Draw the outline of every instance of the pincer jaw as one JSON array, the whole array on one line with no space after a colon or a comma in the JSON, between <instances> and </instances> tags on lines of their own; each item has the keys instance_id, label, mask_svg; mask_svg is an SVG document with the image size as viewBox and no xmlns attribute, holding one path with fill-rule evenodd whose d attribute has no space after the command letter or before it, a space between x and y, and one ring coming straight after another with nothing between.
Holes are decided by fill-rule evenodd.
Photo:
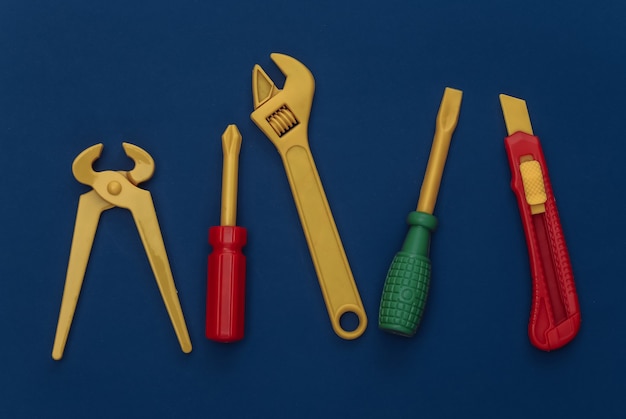
<instances>
[{"instance_id":1,"label":"pincer jaw","mask_svg":"<svg viewBox=\"0 0 626 419\"><path fill-rule=\"evenodd\" d=\"M81 152L74 160L72 166L72 171L78 182L90 186L94 184L97 173L93 169L93 163L100 157L103 148L103 144L99 143L88 148Z\"/></svg>"},{"instance_id":2,"label":"pincer jaw","mask_svg":"<svg viewBox=\"0 0 626 419\"><path fill-rule=\"evenodd\" d=\"M146 181L151 178L154 173L155 165L153 158L143 149L135 145L124 142L122 145L127 156L133 160L135 164L134 168L127 173L128 180L135 185Z\"/></svg>"},{"instance_id":3,"label":"pincer jaw","mask_svg":"<svg viewBox=\"0 0 626 419\"><path fill-rule=\"evenodd\" d=\"M122 143L126 155L134 161L135 165L131 171L126 172L126 176L130 182L136 185L151 178L154 172L155 166L154 161L150 155L144 150L139 147L129 143ZM79 154L75 159L72 165L72 171L75 177L79 182L89 186L93 186L99 173L93 170L93 164L101 155L103 148L103 144L99 143L88 148Z\"/></svg>"}]
</instances>

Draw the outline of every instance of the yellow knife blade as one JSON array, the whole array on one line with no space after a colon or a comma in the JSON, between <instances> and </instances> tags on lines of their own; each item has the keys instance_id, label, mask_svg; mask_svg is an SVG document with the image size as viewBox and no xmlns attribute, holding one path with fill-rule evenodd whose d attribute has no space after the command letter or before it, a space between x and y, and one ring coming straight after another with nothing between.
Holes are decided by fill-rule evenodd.
<instances>
[{"instance_id":1,"label":"yellow knife blade","mask_svg":"<svg viewBox=\"0 0 626 419\"><path fill-rule=\"evenodd\" d=\"M500 94L499 96L503 113L508 134L511 135L519 131L532 135L533 133L532 127L526 103L524 100L503 94Z\"/></svg>"}]
</instances>

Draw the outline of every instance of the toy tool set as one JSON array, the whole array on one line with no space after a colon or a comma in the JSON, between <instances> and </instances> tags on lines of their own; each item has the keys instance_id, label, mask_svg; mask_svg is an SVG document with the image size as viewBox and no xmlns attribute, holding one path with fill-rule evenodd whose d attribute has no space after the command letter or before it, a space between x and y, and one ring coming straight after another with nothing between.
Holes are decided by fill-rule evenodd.
<instances>
[{"instance_id":1,"label":"toy tool set","mask_svg":"<svg viewBox=\"0 0 626 419\"><path fill-rule=\"evenodd\" d=\"M283 88L279 89L258 64L252 71L253 121L274 145L281 157L333 330L339 337L349 340L361 337L367 326L367 316L309 146L308 128L315 87L314 77L307 67L290 56L274 53L270 57L285 76ZM543 153L538 139L533 133L525 101L501 94L500 99L508 134L505 140L505 148L512 174L511 185L517 199L527 244L532 278L532 306L528 330L531 343L539 349L549 351L562 347L572 340L580 329L581 315L571 265ZM94 171L92 165L102 152L103 144L91 146L78 155L72 166L73 174L78 181L94 189L80 196L65 285L52 354L53 359L60 360L64 352L101 213L113 207L127 208L132 214L181 348L187 354L192 348L150 193L136 185L151 178L156 164L146 151L129 143L123 143L124 152L136 163L131 171ZM416 210L409 213L407 220L409 227L402 247L393 259L382 287L378 323L381 330L407 337L415 335L424 313L432 273L438 270L430 266L430 241L439 221L433 214L452 137L458 124L463 92L446 87L437 115L434 136ZM246 259L243 249L247 242L247 229L237 225L238 170L242 136L236 125L228 125L222 136L223 161L220 224L209 229L209 242L213 248L208 257L205 336L209 339L223 344L244 339L246 289ZM347 330L341 319L348 313L354 314L359 322L353 330Z\"/></svg>"}]
</instances>

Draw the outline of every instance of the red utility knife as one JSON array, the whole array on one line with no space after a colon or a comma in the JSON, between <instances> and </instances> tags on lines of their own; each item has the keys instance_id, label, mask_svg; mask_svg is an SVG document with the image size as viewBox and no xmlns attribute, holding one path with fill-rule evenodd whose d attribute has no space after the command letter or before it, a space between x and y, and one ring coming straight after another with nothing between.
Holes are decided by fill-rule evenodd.
<instances>
[{"instance_id":1,"label":"red utility knife","mask_svg":"<svg viewBox=\"0 0 626 419\"><path fill-rule=\"evenodd\" d=\"M511 185L517 199L528 247L533 285L532 304L528 330L530 339L533 345L541 350L550 351L564 346L574 338L580 327L581 318L572 269L548 173L547 167L538 137L534 136L525 100L505 95L499 95L506 125L509 136L504 140L512 175Z\"/></svg>"}]
</instances>

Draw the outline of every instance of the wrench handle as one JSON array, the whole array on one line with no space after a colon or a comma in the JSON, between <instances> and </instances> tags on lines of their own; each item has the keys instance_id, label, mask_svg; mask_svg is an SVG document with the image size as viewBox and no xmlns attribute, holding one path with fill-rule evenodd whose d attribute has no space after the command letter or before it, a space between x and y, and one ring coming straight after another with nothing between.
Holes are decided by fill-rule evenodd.
<instances>
[{"instance_id":1,"label":"wrench handle","mask_svg":"<svg viewBox=\"0 0 626 419\"><path fill-rule=\"evenodd\" d=\"M308 144L302 143L280 150L288 179L318 278L333 329L338 336L345 339L355 339L363 333L367 325L367 318L338 232ZM353 331L344 330L341 324L341 316L351 312L358 317L359 324Z\"/></svg>"}]
</instances>

